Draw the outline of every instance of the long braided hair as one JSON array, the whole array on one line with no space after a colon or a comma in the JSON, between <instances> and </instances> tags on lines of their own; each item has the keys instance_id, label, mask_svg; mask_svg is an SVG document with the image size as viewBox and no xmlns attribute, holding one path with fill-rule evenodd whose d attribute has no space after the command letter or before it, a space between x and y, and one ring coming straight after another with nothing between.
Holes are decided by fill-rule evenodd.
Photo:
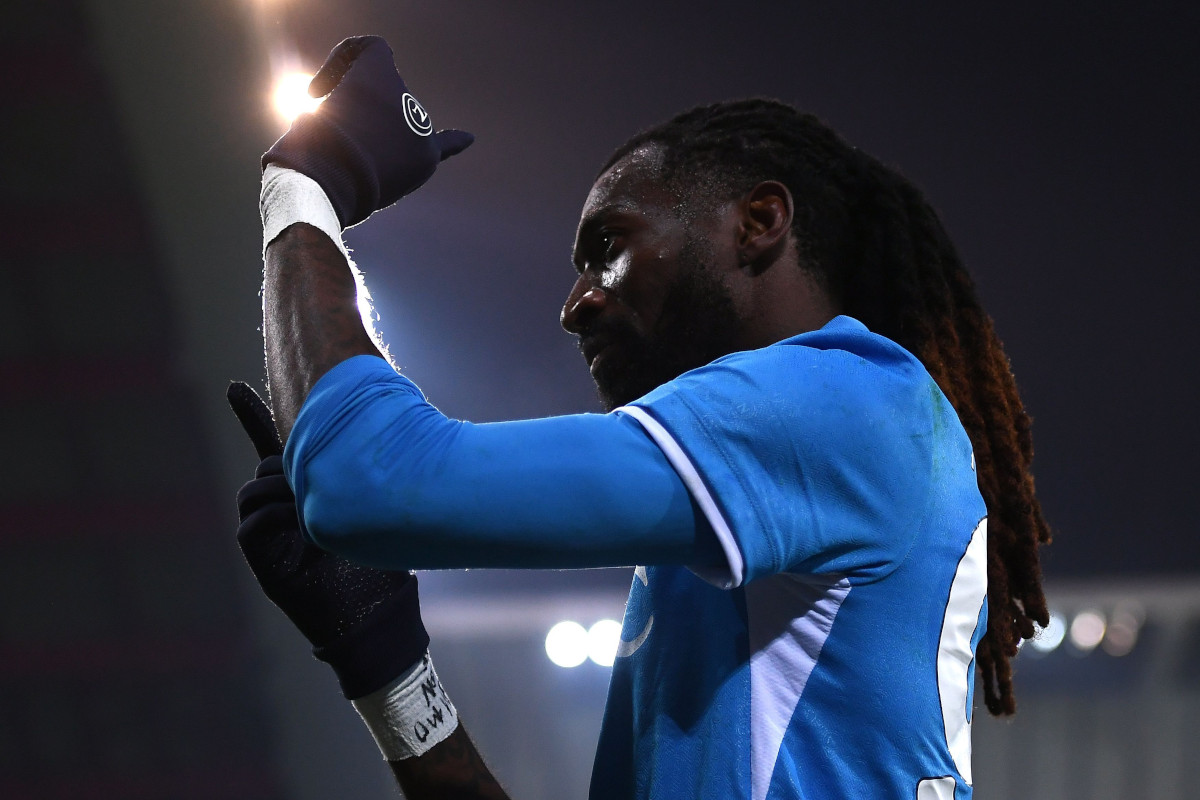
<instances>
[{"instance_id":1,"label":"long braided hair","mask_svg":"<svg viewBox=\"0 0 1200 800\"><path fill-rule=\"evenodd\" d=\"M601 172L640 146L657 145L663 150L662 176L669 186L688 188L687 196L721 202L738 197L763 180L778 180L788 187L794 199L794 232L801 260L846 313L904 347L920 359L955 408L975 449L979 486L988 510L988 627L976 653L987 708L996 716L1015 712L1011 665L1021 640L1034 636L1034 623L1048 625L1048 612L1042 588L1038 546L1050 542L1050 531L1042 515L1030 469L1033 454L1030 419L1024 409L1007 358L968 273L934 210L915 186L897 172L850 145L817 118L776 100L750 99L697 107L634 137L614 153Z\"/></svg>"}]
</instances>

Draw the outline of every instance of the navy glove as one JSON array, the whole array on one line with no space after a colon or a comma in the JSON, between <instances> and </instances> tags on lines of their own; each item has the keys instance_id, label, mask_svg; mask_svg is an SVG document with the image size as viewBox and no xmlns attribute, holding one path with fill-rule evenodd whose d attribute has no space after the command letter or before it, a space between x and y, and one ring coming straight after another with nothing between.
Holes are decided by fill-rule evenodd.
<instances>
[{"instance_id":1,"label":"navy glove","mask_svg":"<svg viewBox=\"0 0 1200 800\"><path fill-rule=\"evenodd\" d=\"M312 644L314 656L333 667L346 699L356 699L382 688L420 661L428 647L429 638L421 620L416 576L407 572L390 572L359 565L305 542L300 531L294 496L284 477L280 442L270 411L250 386L236 381L230 385L227 398L262 459L254 479L243 486L237 496L240 524L236 535L240 547L262 589Z\"/></svg>"},{"instance_id":2,"label":"navy glove","mask_svg":"<svg viewBox=\"0 0 1200 800\"><path fill-rule=\"evenodd\" d=\"M474 135L457 129L434 132L430 116L408 90L394 65L392 50L380 36L349 37L336 46L309 85L309 94L315 97L328 96L315 112L298 116L287 133L263 155L262 166L274 164L298 171L316 181L330 199L343 228L353 226L426 183L441 161L462 151L474 141Z\"/></svg>"}]
</instances>

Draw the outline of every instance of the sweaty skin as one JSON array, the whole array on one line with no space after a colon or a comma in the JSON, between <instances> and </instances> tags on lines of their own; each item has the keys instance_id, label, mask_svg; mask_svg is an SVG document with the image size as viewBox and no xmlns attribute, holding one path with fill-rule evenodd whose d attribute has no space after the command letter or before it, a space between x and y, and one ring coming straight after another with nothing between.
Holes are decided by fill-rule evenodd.
<instances>
[{"instance_id":1,"label":"sweaty skin","mask_svg":"<svg viewBox=\"0 0 1200 800\"><path fill-rule=\"evenodd\" d=\"M580 338L580 346L605 405L610 409L630 402L683 373L734 352L765 347L796 334L819 329L839 312L809 271L801 267L792 233L793 199L787 187L776 181L763 181L739 197L706 206L696 206L664 184L661 175L663 152L652 144L632 151L599 176L584 205L572 257L579 275L559 316L563 328Z\"/></svg>"}]
</instances>

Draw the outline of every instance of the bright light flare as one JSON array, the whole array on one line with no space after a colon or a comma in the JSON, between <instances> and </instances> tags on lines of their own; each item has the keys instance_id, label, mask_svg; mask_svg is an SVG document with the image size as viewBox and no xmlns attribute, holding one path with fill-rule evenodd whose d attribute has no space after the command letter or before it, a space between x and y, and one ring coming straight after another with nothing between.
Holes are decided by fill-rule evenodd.
<instances>
[{"instance_id":1,"label":"bright light flare","mask_svg":"<svg viewBox=\"0 0 1200 800\"><path fill-rule=\"evenodd\" d=\"M545 642L545 649L550 660L560 667L569 668L577 667L587 659L589 654L589 635L582 625L573 621L563 621L553 626L547 635Z\"/></svg>"},{"instance_id":2,"label":"bright light flare","mask_svg":"<svg viewBox=\"0 0 1200 800\"><path fill-rule=\"evenodd\" d=\"M324 98L313 98L308 95L308 86L313 76L303 72L288 72L278 78L272 93L272 105L282 121L288 124L302 113L314 111Z\"/></svg>"},{"instance_id":3,"label":"bright light flare","mask_svg":"<svg viewBox=\"0 0 1200 800\"><path fill-rule=\"evenodd\" d=\"M621 623L611 619L602 619L594 624L588 631L588 657L596 664L605 667L611 667L614 663L621 635Z\"/></svg>"}]
</instances>

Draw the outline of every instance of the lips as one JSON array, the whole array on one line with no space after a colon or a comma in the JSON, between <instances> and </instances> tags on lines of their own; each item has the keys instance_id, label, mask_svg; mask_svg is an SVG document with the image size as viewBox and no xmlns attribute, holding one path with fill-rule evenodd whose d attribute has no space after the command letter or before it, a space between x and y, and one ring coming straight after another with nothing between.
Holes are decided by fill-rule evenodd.
<instances>
[{"instance_id":1,"label":"lips","mask_svg":"<svg viewBox=\"0 0 1200 800\"><path fill-rule=\"evenodd\" d=\"M579 340L578 345L594 378L602 362L610 361L617 355L636 352L639 341L636 331L629 325L621 321L608 321L603 324L598 324L585 331Z\"/></svg>"},{"instance_id":2,"label":"lips","mask_svg":"<svg viewBox=\"0 0 1200 800\"><path fill-rule=\"evenodd\" d=\"M597 337L580 341L580 348L588 365L589 369L594 372L598 362L602 355L611 349L615 342L614 338L608 337Z\"/></svg>"}]
</instances>

